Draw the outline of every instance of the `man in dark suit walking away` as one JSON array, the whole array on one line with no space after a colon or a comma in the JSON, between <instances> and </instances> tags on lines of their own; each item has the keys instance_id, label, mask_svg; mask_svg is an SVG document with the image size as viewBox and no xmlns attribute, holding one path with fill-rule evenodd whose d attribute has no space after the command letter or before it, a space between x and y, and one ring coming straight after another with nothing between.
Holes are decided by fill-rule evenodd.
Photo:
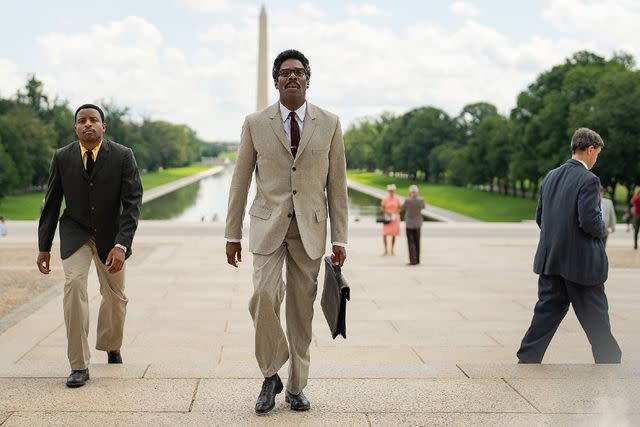
<instances>
[{"instance_id":1,"label":"man in dark suit walking away","mask_svg":"<svg viewBox=\"0 0 640 427\"><path fill-rule=\"evenodd\" d=\"M57 150L52 158L47 191L38 229L39 251L37 266L44 275L50 273L50 252L57 224L63 196L67 207L60 219L60 249L65 278L63 306L68 342L68 356L72 371L65 384L70 387L82 387L89 378L88 366L90 355L88 342L89 306L87 292L88 273L92 259L96 267L102 298L98 317L96 349L108 352L108 363L122 363L121 351L127 299L124 293L124 261L131 255L132 241L137 228L142 196L142 188L138 170L133 153L130 149L103 138L106 127L102 110L93 104L84 104L75 111L75 130L79 140Z\"/></svg>"},{"instance_id":2,"label":"man in dark suit walking away","mask_svg":"<svg viewBox=\"0 0 640 427\"><path fill-rule=\"evenodd\" d=\"M621 351L611 332L607 298L603 287L608 275L608 261L602 240L607 232L602 216L599 197L600 179L590 171L604 145L601 136L589 129L581 128L575 131L571 143L573 157L564 164L548 173L542 184L537 210L536 221L541 231L534 263L534 273L539 274L538 299L531 324L523 339L517 354L520 363L540 363L553 336L571 304L577 317L587 336L592 348L592 353L596 363L620 363Z\"/></svg>"}]
</instances>

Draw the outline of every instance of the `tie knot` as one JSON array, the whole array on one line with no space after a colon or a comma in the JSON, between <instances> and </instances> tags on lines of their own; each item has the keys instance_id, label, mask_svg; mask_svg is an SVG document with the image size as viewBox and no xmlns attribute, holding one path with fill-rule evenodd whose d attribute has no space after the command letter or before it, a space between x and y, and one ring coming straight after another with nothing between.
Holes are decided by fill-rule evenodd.
<instances>
[{"instance_id":1,"label":"tie knot","mask_svg":"<svg viewBox=\"0 0 640 427\"><path fill-rule=\"evenodd\" d=\"M91 150L88 150L86 153L86 154L88 158L92 158L93 156L93 154Z\"/></svg>"},{"instance_id":2,"label":"tie knot","mask_svg":"<svg viewBox=\"0 0 640 427\"><path fill-rule=\"evenodd\" d=\"M294 111L290 111L289 116L289 118L293 119L291 120L295 119L296 115L296 112Z\"/></svg>"}]
</instances>

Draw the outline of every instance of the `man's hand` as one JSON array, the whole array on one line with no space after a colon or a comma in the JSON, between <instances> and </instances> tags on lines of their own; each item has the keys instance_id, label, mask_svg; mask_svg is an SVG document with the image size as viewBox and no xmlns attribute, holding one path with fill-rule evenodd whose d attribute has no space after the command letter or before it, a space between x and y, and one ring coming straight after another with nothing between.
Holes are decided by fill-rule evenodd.
<instances>
[{"instance_id":1,"label":"man's hand","mask_svg":"<svg viewBox=\"0 0 640 427\"><path fill-rule=\"evenodd\" d=\"M331 257L333 265L335 266L342 267L346 259L346 248L342 246L334 245L332 247L332 251L333 253Z\"/></svg>"},{"instance_id":2,"label":"man's hand","mask_svg":"<svg viewBox=\"0 0 640 427\"><path fill-rule=\"evenodd\" d=\"M115 273L120 271L123 267L125 262L125 253L123 249L118 247L112 248L107 257L105 266L106 265L110 267L106 271L110 273Z\"/></svg>"},{"instance_id":3,"label":"man's hand","mask_svg":"<svg viewBox=\"0 0 640 427\"><path fill-rule=\"evenodd\" d=\"M240 242L226 242L226 249L227 263L237 268L238 268L238 262L242 262L241 251L242 250Z\"/></svg>"},{"instance_id":4,"label":"man's hand","mask_svg":"<svg viewBox=\"0 0 640 427\"><path fill-rule=\"evenodd\" d=\"M609 234L614 232L613 228L610 227L607 229L608 233Z\"/></svg>"},{"instance_id":5,"label":"man's hand","mask_svg":"<svg viewBox=\"0 0 640 427\"><path fill-rule=\"evenodd\" d=\"M39 270L42 274L49 274L51 270L50 269L50 252L39 252L36 262Z\"/></svg>"}]
</instances>

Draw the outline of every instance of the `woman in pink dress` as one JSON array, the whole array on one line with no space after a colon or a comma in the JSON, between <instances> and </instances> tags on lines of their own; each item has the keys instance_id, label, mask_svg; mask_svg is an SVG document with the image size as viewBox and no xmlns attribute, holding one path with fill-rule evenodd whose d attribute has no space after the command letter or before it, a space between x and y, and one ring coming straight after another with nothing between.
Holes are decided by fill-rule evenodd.
<instances>
[{"instance_id":1,"label":"woman in pink dress","mask_svg":"<svg viewBox=\"0 0 640 427\"><path fill-rule=\"evenodd\" d=\"M401 200L395 195L396 187L394 184L388 184L387 189L389 194L386 198L382 200L381 205L382 215L390 215L392 218L391 222L383 225L383 239L385 252L384 255L388 255L387 236L391 236L391 255L394 255L394 249L396 238L400 233L400 216Z\"/></svg>"}]
</instances>

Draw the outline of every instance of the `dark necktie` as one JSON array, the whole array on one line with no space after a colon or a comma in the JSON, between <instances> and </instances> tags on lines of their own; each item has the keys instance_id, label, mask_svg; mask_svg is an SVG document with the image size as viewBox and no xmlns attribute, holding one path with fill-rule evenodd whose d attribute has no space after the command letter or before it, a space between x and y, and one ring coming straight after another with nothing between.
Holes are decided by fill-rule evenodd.
<instances>
[{"instance_id":1,"label":"dark necktie","mask_svg":"<svg viewBox=\"0 0 640 427\"><path fill-rule=\"evenodd\" d=\"M94 163L93 155L92 151L87 151L86 153L87 157L86 162L86 170L89 177L90 175L91 177L94 166L95 161Z\"/></svg>"},{"instance_id":2,"label":"dark necktie","mask_svg":"<svg viewBox=\"0 0 640 427\"><path fill-rule=\"evenodd\" d=\"M296 113L292 111L289 115L290 123L291 147L291 151L295 159L300 140L300 133L299 126L296 119Z\"/></svg>"}]
</instances>

